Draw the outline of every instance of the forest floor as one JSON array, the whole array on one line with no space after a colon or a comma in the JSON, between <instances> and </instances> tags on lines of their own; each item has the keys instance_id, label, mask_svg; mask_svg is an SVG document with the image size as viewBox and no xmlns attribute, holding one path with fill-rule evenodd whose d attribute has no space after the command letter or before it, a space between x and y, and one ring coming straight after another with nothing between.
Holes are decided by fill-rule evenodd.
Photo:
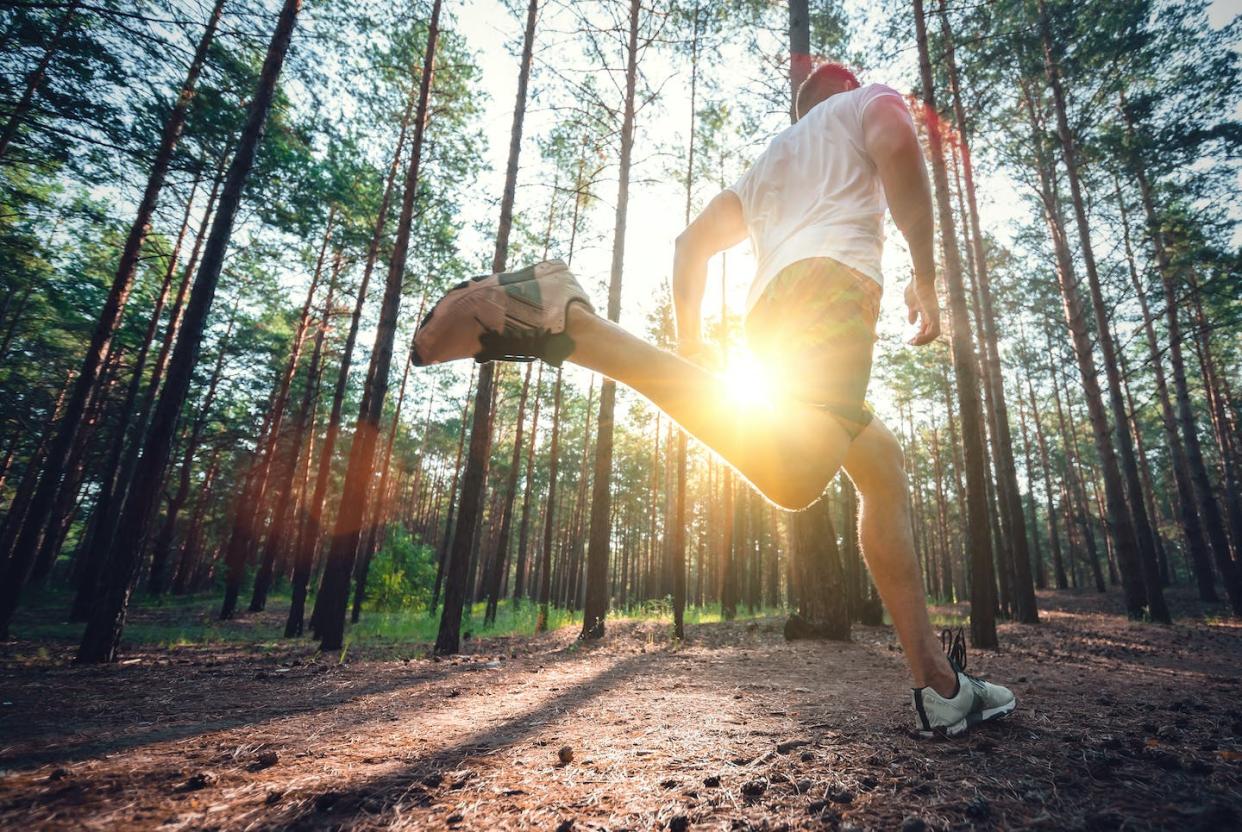
<instances>
[{"instance_id":1,"label":"forest floor","mask_svg":"<svg viewBox=\"0 0 1242 832\"><path fill-rule=\"evenodd\" d=\"M1242 825L1242 624L1203 612L1182 592L1169 594L1179 622L1168 628L1128 622L1115 594L1040 593L1041 625L1001 625L1001 652L970 652L970 669L1013 687L1020 703L1015 714L955 741L917 739L904 665L889 627L856 627L852 643L784 643L779 619L696 625L682 644L672 640L666 622L621 620L598 645L579 646L572 626L542 636L471 640L469 654L437 661L406 645L327 660L304 643L260 650L241 641L166 647L130 645L119 665L72 667L72 643L19 641L0 646L0 828L270 829L274 828L547 829L946 829L950 828L1225 829Z\"/></svg>"}]
</instances>

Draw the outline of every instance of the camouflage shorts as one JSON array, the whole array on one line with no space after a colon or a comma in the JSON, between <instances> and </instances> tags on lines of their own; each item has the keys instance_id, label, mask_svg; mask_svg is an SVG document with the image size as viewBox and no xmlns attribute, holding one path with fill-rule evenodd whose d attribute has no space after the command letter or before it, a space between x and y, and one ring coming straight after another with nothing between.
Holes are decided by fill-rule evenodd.
<instances>
[{"instance_id":1,"label":"camouflage shorts","mask_svg":"<svg viewBox=\"0 0 1242 832\"><path fill-rule=\"evenodd\" d=\"M746 319L747 340L751 349L787 394L820 407L834 415L852 437L856 437L873 418L864 401L870 377L881 291L878 283L837 261L827 258L801 260L783 269L765 289Z\"/></svg>"}]
</instances>

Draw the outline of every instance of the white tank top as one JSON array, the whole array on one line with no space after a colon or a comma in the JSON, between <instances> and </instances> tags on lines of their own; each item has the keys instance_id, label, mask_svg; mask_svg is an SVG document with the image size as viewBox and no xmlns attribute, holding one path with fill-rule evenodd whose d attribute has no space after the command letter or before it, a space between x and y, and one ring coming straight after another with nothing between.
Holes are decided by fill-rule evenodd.
<instances>
[{"instance_id":1,"label":"white tank top","mask_svg":"<svg viewBox=\"0 0 1242 832\"><path fill-rule=\"evenodd\" d=\"M747 297L747 311L755 304L770 281L784 268L803 259L822 257L834 258L883 285L881 258L883 243L883 216L887 206L877 168L864 149L863 114L872 101L884 96L902 97L892 88L878 84L868 84L852 91L836 94L816 105L796 123L781 132L731 189L739 198L757 262L756 276Z\"/></svg>"}]
</instances>

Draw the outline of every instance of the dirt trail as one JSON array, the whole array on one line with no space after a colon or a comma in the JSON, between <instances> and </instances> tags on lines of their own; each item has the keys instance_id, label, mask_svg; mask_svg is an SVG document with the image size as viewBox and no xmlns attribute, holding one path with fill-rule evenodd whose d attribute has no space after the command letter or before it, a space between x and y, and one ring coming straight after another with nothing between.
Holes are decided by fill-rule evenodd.
<instances>
[{"instance_id":1,"label":"dirt trail","mask_svg":"<svg viewBox=\"0 0 1242 832\"><path fill-rule=\"evenodd\" d=\"M1242 811L1242 625L1191 619L1167 628L1129 624L1111 596L1042 593L1043 625L1003 625L1001 653L971 652L971 670L1011 685L1020 699L1017 714L956 741L917 740L902 661L888 628L857 628L852 644L784 643L776 621L697 626L680 646L657 624L614 624L602 645L578 648L569 629L535 640L479 641L471 655L443 661L366 658L341 666L314 662L304 644L277 654L221 648L128 653L132 663L100 668L66 667L67 649L39 662L21 661L33 645L5 645L0 728L0 826L12 828L264 829L268 828L569 829L994 828L1238 828Z\"/></svg>"}]
</instances>

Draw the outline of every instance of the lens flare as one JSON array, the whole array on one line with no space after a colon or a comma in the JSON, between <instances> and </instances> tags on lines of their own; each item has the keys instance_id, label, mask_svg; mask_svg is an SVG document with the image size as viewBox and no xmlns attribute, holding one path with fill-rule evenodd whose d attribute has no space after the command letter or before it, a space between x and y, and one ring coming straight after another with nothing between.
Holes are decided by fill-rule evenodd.
<instances>
[{"instance_id":1,"label":"lens flare","mask_svg":"<svg viewBox=\"0 0 1242 832\"><path fill-rule=\"evenodd\" d=\"M732 405L747 408L772 407L777 387L769 370L750 352L744 349L730 350L727 356L721 376L727 397Z\"/></svg>"}]
</instances>

